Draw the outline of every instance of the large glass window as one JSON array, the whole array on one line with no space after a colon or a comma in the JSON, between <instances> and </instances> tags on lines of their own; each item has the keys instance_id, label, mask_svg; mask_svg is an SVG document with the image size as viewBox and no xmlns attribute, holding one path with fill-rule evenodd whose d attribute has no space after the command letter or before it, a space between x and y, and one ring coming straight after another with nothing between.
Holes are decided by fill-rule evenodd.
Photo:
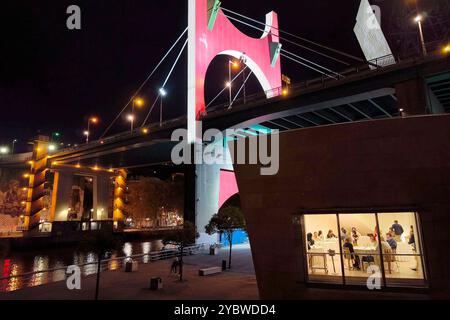
<instances>
[{"instance_id":1,"label":"large glass window","mask_svg":"<svg viewBox=\"0 0 450 320\"><path fill-rule=\"evenodd\" d=\"M416 212L376 213L344 213L322 214L307 214L303 216L303 228L305 243L306 261L308 272L308 280L312 282L333 283L341 283L349 285L367 285L369 280L378 277L377 283L372 280L373 285L378 283L382 286L413 286L422 287L426 285L420 233Z\"/></svg>"},{"instance_id":2,"label":"large glass window","mask_svg":"<svg viewBox=\"0 0 450 320\"><path fill-rule=\"evenodd\" d=\"M342 283L342 267L340 250L339 246L339 242L338 222L336 214L322 214L318 215L304 215L305 226L306 252L309 279L317 282Z\"/></svg>"}]
</instances>

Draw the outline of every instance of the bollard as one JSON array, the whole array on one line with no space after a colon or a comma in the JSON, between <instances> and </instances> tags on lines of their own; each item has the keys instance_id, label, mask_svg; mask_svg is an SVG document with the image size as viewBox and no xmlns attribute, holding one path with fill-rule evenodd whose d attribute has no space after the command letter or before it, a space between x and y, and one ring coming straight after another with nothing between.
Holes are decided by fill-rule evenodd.
<instances>
[{"instance_id":1,"label":"bollard","mask_svg":"<svg viewBox=\"0 0 450 320\"><path fill-rule=\"evenodd\" d=\"M154 277L150 279L150 290L158 290L162 289L163 285L162 280L162 278L158 277Z\"/></svg>"},{"instance_id":2,"label":"bollard","mask_svg":"<svg viewBox=\"0 0 450 320\"><path fill-rule=\"evenodd\" d=\"M222 260L222 271L225 271L226 269L226 260Z\"/></svg>"}]
</instances>

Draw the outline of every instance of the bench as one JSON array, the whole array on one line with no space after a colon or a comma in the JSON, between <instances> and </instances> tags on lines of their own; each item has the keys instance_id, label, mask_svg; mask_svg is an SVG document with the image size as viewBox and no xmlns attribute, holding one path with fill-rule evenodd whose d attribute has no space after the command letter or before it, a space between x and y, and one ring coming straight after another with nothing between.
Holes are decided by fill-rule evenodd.
<instances>
[{"instance_id":1,"label":"bench","mask_svg":"<svg viewBox=\"0 0 450 320\"><path fill-rule=\"evenodd\" d=\"M205 268L199 269L199 276L203 276L215 274L223 272L222 271L221 267L208 267L210 268Z\"/></svg>"}]
</instances>

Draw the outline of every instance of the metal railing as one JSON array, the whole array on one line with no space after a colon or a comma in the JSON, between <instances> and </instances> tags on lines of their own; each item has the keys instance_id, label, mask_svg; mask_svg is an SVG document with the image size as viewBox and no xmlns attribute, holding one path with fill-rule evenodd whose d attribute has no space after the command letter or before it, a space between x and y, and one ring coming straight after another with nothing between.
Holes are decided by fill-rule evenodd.
<instances>
[{"instance_id":1,"label":"metal railing","mask_svg":"<svg viewBox=\"0 0 450 320\"><path fill-rule=\"evenodd\" d=\"M21 289L65 280L67 276L66 271L69 266L63 266L46 269L0 277L0 292L7 292ZM110 258L101 260L101 271L108 271L118 270L124 267L124 263L130 259L145 264L168 259L180 256L180 251L176 248L171 248L153 252ZM74 264L82 269L82 276L87 276L96 274L98 261L94 261L77 264ZM206 245L203 243L184 247L183 254L185 256L198 254L204 251Z\"/></svg>"}]
</instances>

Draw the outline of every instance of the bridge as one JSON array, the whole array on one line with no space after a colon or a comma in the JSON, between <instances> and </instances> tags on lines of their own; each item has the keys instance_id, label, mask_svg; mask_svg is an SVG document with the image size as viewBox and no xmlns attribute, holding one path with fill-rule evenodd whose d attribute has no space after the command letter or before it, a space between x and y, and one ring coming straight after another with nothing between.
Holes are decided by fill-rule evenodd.
<instances>
[{"instance_id":1,"label":"bridge","mask_svg":"<svg viewBox=\"0 0 450 320\"><path fill-rule=\"evenodd\" d=\"M158 165L173 167L171 152L177 141L171 141L173 130L187 128L193 141L209 129L236 129L229 138L237 140L270 134L275 130L282 132L356 122L408 117L417 115L446 113L450 111L450 64L449 55L440 51L426 55L394 59L392 53L383 51L374 59L363 59L329 48L333 53L349 58L353 63L344 63L344 68L332 70L281 47L281 44L293 42L283 36L283 31L278 28L278 16L273 12L268 14L265 22L258 22L220 6L220 1L190 0L189 25L163 58L161 63L187 32L188 36L163 84L151 109L165 96L165 86L184 49L188 47L188 114L182 117L141 126L120 134L109 136L105 134L99 139L85 144L55 151L49 150L50 139L39 136L34 142L33 153L0 157L0 166L24 172L25 214L21 216L20 230L32 232L49 230L42 225L70 221L72 182L74 176L89 177L93 194L92 213L81 229L99 228L102 221L113 222L113 228L119 230L126 217L123 212L123 204L126 200L127 172L136 168ZM210 218L226 200L238 192L232 162L221 165L183 165L178 168L186 177L184 218L195 222L200 232ZM255 75L263 90L259 93L241 96L242 85L233 99L230 88L237 75L228 84L231 100L225 104L205 103L203 84L208 64L217 55L228 55L240 60ZM280 61L282 57L317 72L321 76L299 83L282 85ZM263 32L262 39L249 39L229 22L245 23ZM119 115L130 106L139 92L139 89ZM202 122L202 133L197 131L195 120ZM208 241L203 231L200 242ZM227 35L219 40L218 32ZM218 239L207 238L213 243ZM362 47L367 58L369 53ZM150 75L158 69L159 63ZM226 87L219 94L226 92Z\"/></svg>"}]
</instances>

